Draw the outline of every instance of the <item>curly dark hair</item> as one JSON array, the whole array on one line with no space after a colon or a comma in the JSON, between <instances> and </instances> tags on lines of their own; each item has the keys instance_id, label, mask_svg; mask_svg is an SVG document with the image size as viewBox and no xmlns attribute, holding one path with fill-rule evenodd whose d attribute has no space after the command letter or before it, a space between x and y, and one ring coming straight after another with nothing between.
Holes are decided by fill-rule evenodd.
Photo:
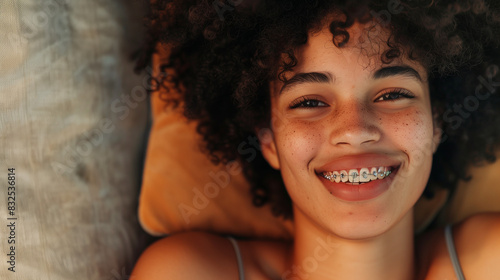
<instances>
[{"instance_id":1,"label":"curly dark hair","mask_svg":"<svg viewBox=\"0 0 500 280\"><path fill-rule=\"evenodd\" d=\"M433 168L424 195L431 198L436 187L454 190L459 179L468 180L468 166L496 161L495 152L500 139L500 99L495 89L500 85L499 67L500 23L499 2L483 0L416 0L348 1L314 0L281 1L277 0L181 0L177 1L157 0L151 4L147 40L137 59L138 71L150 62L150 57L158 48L167 46L172 52L161 66L161 74L154 78L153 85L181 89L181 95L162 95L162 99L181 103L188 118L199 121L198 131L203 137L206 150L214 163L226 163L235 159L243 164L245 175L250 182L254 205L259 206L270 203L274 214L291 217L291 201L285 189L279 172L270 167L259 152L256 127L268 127L270 120L269 82L277 77L283 81L285 72L292 70L297 63L294 50L308 41L308 31L319 30L325 17L335 12L346 16L329 24L333 42L338 48L346 44L350 37L346 29L356 23L376 22L390 31L390 35L386 42L388 48L381 56L381 62L388 63L402 55L419 62L428 70L432 105L439 116L443 133L442 143L433 157ZM167 76L169 69L176 72Z\"/></svg>"}]
</instances>

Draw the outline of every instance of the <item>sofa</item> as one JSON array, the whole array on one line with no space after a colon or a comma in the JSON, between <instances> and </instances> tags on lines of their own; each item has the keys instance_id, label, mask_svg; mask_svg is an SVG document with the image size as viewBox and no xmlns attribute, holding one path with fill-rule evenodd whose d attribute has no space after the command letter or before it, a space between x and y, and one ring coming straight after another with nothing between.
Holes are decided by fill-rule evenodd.
<instances>
[{"instance_id":1,"label":"sofa","mask_svg":"<svg viewBox=\"0 0 500 280\"><path fill-rule=\"evenodd\" d=\"M2 190L0 204L0 215L2 222L0 249L1 259L0 279L38 280L97 279L115 280L127 279L140 253L152 240L141 228L137 218L137 211L142 169L150 121L149 98L146 93L148 73L135 74L130 55L141 46L143 38L143 18L147 10L146 1L125 1L7 0L1 2L0 39L0 157Z\"/></svg>"}]
</instances>

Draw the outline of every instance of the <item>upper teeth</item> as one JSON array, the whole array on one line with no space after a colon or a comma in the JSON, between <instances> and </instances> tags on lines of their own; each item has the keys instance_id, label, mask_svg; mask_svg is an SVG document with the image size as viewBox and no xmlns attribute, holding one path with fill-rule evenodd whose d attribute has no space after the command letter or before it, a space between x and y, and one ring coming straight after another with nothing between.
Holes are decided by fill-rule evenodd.
<instances>
[{"instance_id":1,"label":"upper teeth","mask_svg":"<svg viewBox=\"0 0 500 280\"><path fill-rule=\"evenodd\" d=\"M392 172L390 167L373 167L371 168L351 169L348 171L344 170L327 172L323 172L322 175L323 177L332 182L336 182L337 183L341 182L362 183L372 181L372 180L383 179L388 176Z\"/></svg>"}]
</instances>

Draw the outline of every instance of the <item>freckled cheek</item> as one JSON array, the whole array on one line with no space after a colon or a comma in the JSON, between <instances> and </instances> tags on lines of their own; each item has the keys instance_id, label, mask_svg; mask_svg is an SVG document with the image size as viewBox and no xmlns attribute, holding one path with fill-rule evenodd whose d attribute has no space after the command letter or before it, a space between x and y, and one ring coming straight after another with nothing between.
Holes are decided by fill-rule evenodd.
<instances>
[{"instance_id":1,"label":"freckled cheek","mask_svg":"<svg viewBox=\"0 0 500 280\"><path fill-rule=\"evenodd\" d=\"M432 140L433 126L432 119L430 112L414 109L415 110L406 111L391 115L381 119L381 126L383 129L386 136L398 145L405 145L405 150L409 149L408 152L417 149L421 150L426 148L426 147Z\"/></svg>"},{"instance_id":2,"label":"freckled cheek","mask_svg":"<svg viewBox=\"0 0 500 280\"><path fill-rule=\"evenodd\" d=\"M289 157L289 160L293 160L297 162L308 162L317 152L324 140L321 135L320 131L321 131L320 127L310 122L300 121L291 121L286 123L281 131L279 131L279 136L275 134L278 145L280 150L285 152L280 155L280 157Z\"/></svg>"}]
</instances>

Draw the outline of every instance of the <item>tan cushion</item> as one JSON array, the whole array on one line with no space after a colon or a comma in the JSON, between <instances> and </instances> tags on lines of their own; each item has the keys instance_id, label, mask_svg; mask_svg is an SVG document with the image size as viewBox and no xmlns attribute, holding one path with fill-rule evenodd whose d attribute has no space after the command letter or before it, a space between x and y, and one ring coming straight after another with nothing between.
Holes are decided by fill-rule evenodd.
<instances>
[{"instance_id":1,"label":"tan cushion","mask_svg":"<svg viewBox=\"0 0 500 280\"><path fill-rule=\"evenodd\" d=\"M450 202L443 210L440 214L438 220L440 224L452 223L460 221L475 213L495 211L496 212L500 212L500 161L497 160L494 164L471 168L470 170L473 177L469 182L460 182L455 193Z\"/></svg>"},{"instance_id":2,"label":"tan cushion","mask_svg":"<svg viewBox=\"0 0 500 280\"><path fill-rule=\"evenodd\" d=\"M269 207L257 208L252 205L249 190L249 185L243 177L239 163L215 166L209 161L206 155L200 152L199 137L195 132L196 123L187 121L178 110L163 111L164 103L159 97L159 92L152 94L153 124L149 140L139 207L139 218L144 229L152 235L160 235L187 230L200 230L244 236L279 237L290 238L292 229L290 222L285 222L271 215Z\"/></svg>"}]
</instances>

